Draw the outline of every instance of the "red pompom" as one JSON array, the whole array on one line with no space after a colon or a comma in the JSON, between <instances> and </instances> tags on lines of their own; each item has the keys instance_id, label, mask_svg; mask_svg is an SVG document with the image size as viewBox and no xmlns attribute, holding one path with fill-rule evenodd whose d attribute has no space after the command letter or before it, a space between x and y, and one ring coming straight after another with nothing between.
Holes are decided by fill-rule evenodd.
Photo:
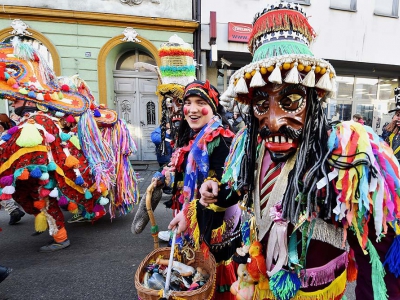
<instances>
[{"instance_id":1,"label":"red pompom","mask_svg":"<svg viewBox=\"0 0 400 300\"><path fill-rule=\"evenodd\" d=\"M51 97L49 93L46 93L44 96L44 100L48 101L52 100Z\"/></svg>"},{"instance_id":2,"label":"red pompom","mask_svg":"<svg viewBox=\"0 0 400 300\"><path fill-rule=\"evenodd\" d=\"M70 89L68 85L65 84L61 86L61 90L65 92L69 92Z\"/></svg>"},{"instance_id":3,"label":"red pompom","mask_svg":"<svg viewBox=\"0 0 400 300\"><path fill-rule=\"evenodd\" d=\"M68 115L66 119L67 122L71 123L75 123L75 119L72 115Z\"/></svg>"}]
</instances>

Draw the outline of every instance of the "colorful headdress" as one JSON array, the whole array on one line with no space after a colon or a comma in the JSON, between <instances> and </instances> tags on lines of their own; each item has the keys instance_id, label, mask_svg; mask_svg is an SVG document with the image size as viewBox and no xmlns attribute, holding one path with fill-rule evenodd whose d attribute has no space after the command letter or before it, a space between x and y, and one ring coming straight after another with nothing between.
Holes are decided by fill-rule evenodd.
<instances>
[{"instance_id":1,"label":"colorful headdress","mask_svg":"<svg viewBox=\"0 0 400 300\"><path fill-rule=\"evenodd\" d=\"M207 80L205 82L196 80L195 81L189 84L185 87L184 95L183 100L192 95L195 95L200 97L207 101L215 110L216 113L219 103L219 99L220 95L216 88Z\"/></svg>"},{"instance_id":2,"label":"colorful headdress","mask_svg":"<svg viewBox=\"0 0 400 300\"><path fill-rule=\"evenodd\" d=\"M189 83L196 79L195 74L196 71L193 58L194 56L194 51L192 47L175 34L169 38L168 42L163 44L159 50L159 55L161 59L161 66L160 68L162 84L159 85L157 89L157 94L162 95L170 94L182 100L184 87Z\"/></svg>"},{"instance_id":3,"label":"colorful headdress","mask_svg":"<svg viewBox=\"0 0 400 300\"><path fill-rule=\"evenodd\" d=\"M88 109L89 105L89 100L84 96L80 94L59 86L56 76L47 64L45 59L41 57L40 53L29 44L20 42L16 37L12 44L0 43L0 98L13 101L20 100L25 100L33 102L52 110L55 110L74 115L80 115Z\"/></svg>"},{"instance_id":4,"label":"colorful headdress","mask_svg":"<svg viewBox=\"0 0 400 300\"><path fill-rule=\"evenodd\" d=\"M396 105L395 109L390 110L389 113L393 112L398 111L400 110L400 87L396 87L394 90L395 100Z\"/></svg>"},{"instance_id":5,"label":"colorful headdress","mask_svg":"<svg viewBox=\"0 0 400 300\"><path fill-rule=\"evenodd\" d=\"M77 75L74 75L70 77L63 77L65 76L58 77L58 82L61 88L70 90L78 93L86 97L90 102L89 106L90 110L95 118L96 122L100 127L111 126L115 124L118 119L118 115L116 111L107 108L102 104L98 105L94 97L91 92L89 87L86 82Z\"/></svg>"},{"instance_id":6,"label":"colorful headdress","mask_svg":"<svg viewBox=\"0 0 400 300\"><path fill-rule=\"evenodd\" d=\"M240 93L239 102L250 103L246 96L251 88L265 86L268 82L281 84L283 82L303 85L309 87L315 87L332 93L336 88L335 78L336 74L331 64L325 60L314 57L309 47L316 35L313 29L308 22L306 15L300 5L292 3L283 2L275 5L270 5L261 12L256 15L253 24L253 28L248 45L250 51L253 56L253 62L235 72L230 79L229 87L223 96L236 98Z\"/></svg>"}]
</instances>

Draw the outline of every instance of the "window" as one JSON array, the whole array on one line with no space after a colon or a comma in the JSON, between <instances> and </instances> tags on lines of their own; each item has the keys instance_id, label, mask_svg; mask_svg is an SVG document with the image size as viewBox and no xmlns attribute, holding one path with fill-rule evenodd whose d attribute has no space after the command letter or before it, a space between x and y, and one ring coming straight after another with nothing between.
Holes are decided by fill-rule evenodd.
<instances>
[{"instance_id":1,"label":"window","mask_svg":"<svg viewBox=\"0 0 400 300\"><path fill-rule=\"evenodd\" d=\"M377 99L377 89L378 79L374 78L356 78L356 82L354 95L354 99L369 100L373 99Z\"/></svg>"},{"instance_id":2,"label":"window","mask_svg":"<svg viewBox=\"0 0 400 300\"><path fill-rule=\"evenodd\" d=\"M374 14L377 15L385 16L394 17L398 18L398 5L399 1L397 0L375 0L375 7Z\"/></svg>"},{"instance_id":3,"label":"window","mask_svg":"<svg viewBox=\"0 0 400 300\"><path fill-rule=\"evenodd\" d=\"M288 0L284 1L286 0L281 0L281 2L292 2L304 5L308 5L312 4L309 2L312 0Z\"/></svg>"},{"instance_id":4,"label":"window","mask_svg":"<svg viewBox=\"0 0 400 300\"><path fill-rule=\"evenodd\" d=\"M152 125L156 124L155 106L156 105L152 102L148 102L146 105L147 117L147 125Z\"/></svg>"},{"instance_id":5,"label":"window","mask_svg":"<svg viewBox=\"0 0 400 300\"><path fill-rule=\"evenodd\" d=\"M139 50L132 50L134 51L129 51L123 54L118 60L116 65L116 69L119 70L133 70L135 69L134 64L137 62L141 62L148 63L153 65L157 65L155 61L151 56L146 53ZM143 68L142 68L138 71L144 72L150 70L147 70Z\"/></svg>"},{"instance_id":6,"label":"window","mask_svg":"<svg viewBox=\"0 0 400 300\"><path fill-rule=\"evenodd\" d=\"M356 8L357 0L330 0L330 7L331 9L335 9L351 11L356 11ZM377 0L379 1L381 0Z\"/></svg>"}]
</instances>

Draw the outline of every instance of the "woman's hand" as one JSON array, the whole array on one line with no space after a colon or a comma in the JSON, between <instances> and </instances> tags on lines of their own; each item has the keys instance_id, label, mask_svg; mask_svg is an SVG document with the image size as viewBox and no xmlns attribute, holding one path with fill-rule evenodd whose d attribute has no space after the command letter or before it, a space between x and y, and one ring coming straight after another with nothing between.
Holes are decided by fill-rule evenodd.
<instances>
[{"instance_id":1,"label":"woman's hand","mask_svg":"<svg viewBox=\"0 0 400 300\"><path fill-rule=\"evenodd\" d=\"M217 202L218 192L219 187L217 182L211 180L207 180L202 184L199 191L201 196L200 201L199 201L203 206L207 206L210 204L212 204Z\"/></svg>"},{"instance_id":2,"label":"woman's hand","mask_svg":"<svg viewBox=\"0 0 400 300\"><path fill-rule=\"evenodd\" d=\"M168 226L168 229L171 230L175 227L177 226L178 230L177 229L177 234L179 234L187 230L187 223L183 211L180 211L174 218L170 223Z\"/></svg>"}]
</instances>

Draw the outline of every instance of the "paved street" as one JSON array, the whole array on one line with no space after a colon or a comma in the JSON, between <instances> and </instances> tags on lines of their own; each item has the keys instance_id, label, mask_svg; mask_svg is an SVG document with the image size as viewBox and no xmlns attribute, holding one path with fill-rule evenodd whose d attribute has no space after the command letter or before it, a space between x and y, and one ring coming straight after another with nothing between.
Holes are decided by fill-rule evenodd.
<instances>
[{"instance_id":1,"label":"paved street","mask_svg":"<svg viewBox=\"0 0 400 300\"><path fill-rule=\"evenodd\" d=\"M141 235L133 235L130 230L134 214L116 218L112 222L106 217L93 224L87 223L66 224L71 244L69 248L53 253L47 254L38 252L39 248L52 240L47 232L37 236L30 236L34 231L34 220L33 216L26 215L17 226L8 226L9 216L1 209L0 214L0 226L3 230L0 234L0 264L12 267L14 270L10 276L0 284L0 300L73 299L137 299L134 284L134 275L137 267L145 256L153 249L153 239L150 234L149 224ZM171 211L164 208L161 202L154 213L160 230L165 229L171 217ZM157 166L153 164L145 170L136 169L141 178L139 187L142 194L145 191ZM351 291L348 294L348 299L355 299ZM67 220L71 215L66 212L65 216ZM162 201L167 199L165 194Z\"/></svg>"}]
</instances>

